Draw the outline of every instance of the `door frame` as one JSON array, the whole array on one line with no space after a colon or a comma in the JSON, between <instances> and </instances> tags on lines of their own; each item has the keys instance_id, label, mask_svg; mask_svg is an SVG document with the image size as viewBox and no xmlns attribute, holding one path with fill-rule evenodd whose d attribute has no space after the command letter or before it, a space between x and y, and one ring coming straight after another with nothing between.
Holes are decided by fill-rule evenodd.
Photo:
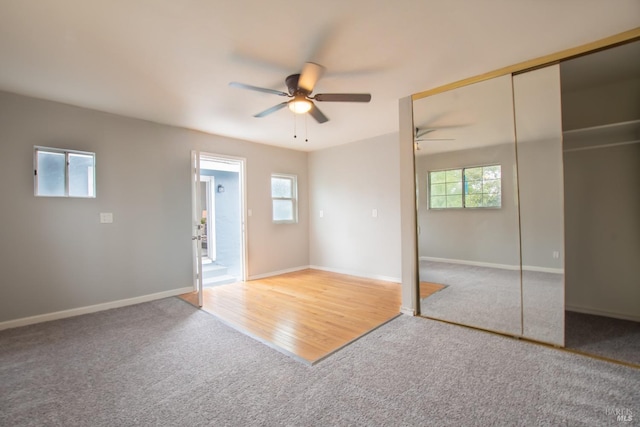
<instances>
[{"instance_id":1,"label":"door frame","mask_svg":"<svg viewBox=\"0 0 640 427\"><path fill-rule=\"evenodd\" d=\"M193 178L199 181L202 179L200 172L200 166L203 159L231 163L238 166L239 187L240 219L240 259L241 267L239 280L245 282L248 277L248 235L247 216L246 173L246 158L204 151L194 150L194 155L197 159L197 176ZM194 268L194 289L198 291L196 270ZM216 188L212 188L213 196ZM192 197L197 196L192 193ZM199 291L200 295L203 292Z\"/></svg>"},{"instance_id":2,"label":"door frame","mask_svg":"<svg viewBox=\"0 0 640 427\"><path fill-rule=\"evenodd\" d=\"M201 244L202 234L201 213L202 215L201 196L200 152L192 149L191 154L190 174L191 184L191 227L192 255L192 281L194 290L197 294L197 307L203 307L203 285L202 262L202 246Z\"/></svg>"}]
</instances>

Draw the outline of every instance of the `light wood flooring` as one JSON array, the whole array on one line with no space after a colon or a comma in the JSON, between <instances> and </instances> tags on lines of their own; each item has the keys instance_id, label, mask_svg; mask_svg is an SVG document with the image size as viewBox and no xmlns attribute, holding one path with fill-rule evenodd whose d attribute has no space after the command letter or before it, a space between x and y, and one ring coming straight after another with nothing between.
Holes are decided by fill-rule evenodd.
<instances>
[{"instance_id":1,"label":"light wood flooring","mask_svg":"<svg viewBox=\"0 0 640 427\"><path fill-rule=\"evenodd\" d=\"M311 364L318 361L398 315L401 303L401 286L397 283L368 279L310 269L263 279L205 288L203 310L211 313L229 325L282 351ZM197 294L191 293L180 296L193 304L197 301Z\"/></svg>"},{"instance_id":2,"label":"light wood flooring","mask_svg":"<svg viewBox=\"0 0 640 427\"><path fill-rule=\"evenodd\" d=\"M446 287L445 286L445 285L427 282L420 282L420 298L421 300Z\"/></svg>"}]
</instances>

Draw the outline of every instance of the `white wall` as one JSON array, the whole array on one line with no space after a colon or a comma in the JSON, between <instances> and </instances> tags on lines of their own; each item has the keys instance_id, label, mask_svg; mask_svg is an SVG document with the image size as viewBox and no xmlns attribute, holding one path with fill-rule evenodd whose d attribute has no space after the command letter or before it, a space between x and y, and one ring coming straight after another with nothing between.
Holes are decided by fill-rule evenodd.
<instances>
[{"instance_id":1,"label":"white wall","mask_svg":"<svg viewBox=\"0 0 640 427\"><path fill-rule=\"evenodd\" d=\"M163 292L191 286L190 150L194 149L247 158L247 201L254 215L248 219L249 276L309 265L307 153L215 136L36 99L0 92L0 248L0 322ZM37 198L33 196L33 149L36 145L96 152L97 199ZM300 222L296 225L274 225L271 220L270 175L274 172L298 174ZM99 212L113 212L114 224L99 224Z\"/></svg>"},{"instance_id":2,"label":"white wall","mask_svg":"<svg viewBox=\"0 0 640 427\"><path fill-rule=\"evenodd\" d=\"M368 277L400 281L401 272L400 237L400 215L398 134L391 134L309 153L310 210L310 265L330 270ZM372 217L372 209L377 209L377 218Z\"/></svg>"}]
</instances>

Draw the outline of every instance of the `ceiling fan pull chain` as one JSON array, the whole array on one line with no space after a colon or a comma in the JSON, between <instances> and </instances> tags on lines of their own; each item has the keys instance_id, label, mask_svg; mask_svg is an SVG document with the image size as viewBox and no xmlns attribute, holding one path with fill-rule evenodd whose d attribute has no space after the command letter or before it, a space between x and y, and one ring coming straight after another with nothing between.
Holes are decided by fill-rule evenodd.
<instances>
[{"instance_id":1,"label":"ceiling fan pull chain","mask_svg":"<svg viewBox=\"0 0 640 427\"><path fill-rule=\"evenodd\" d=\"M297 138L297 123L296 114L291 114L293 115L294 123L294 139Z\"/></svg>"},{"instance_id":2,"label":"ceiling fan pull chain","mask_svg":"<svg viewBox=\"0 0 640 427\"><path fill-rule=\"evenodd\" d=\"M307 119L307 114L304 115L305 127L305 142L308 142L308 136Z\"/></svg>"}]
</instances>

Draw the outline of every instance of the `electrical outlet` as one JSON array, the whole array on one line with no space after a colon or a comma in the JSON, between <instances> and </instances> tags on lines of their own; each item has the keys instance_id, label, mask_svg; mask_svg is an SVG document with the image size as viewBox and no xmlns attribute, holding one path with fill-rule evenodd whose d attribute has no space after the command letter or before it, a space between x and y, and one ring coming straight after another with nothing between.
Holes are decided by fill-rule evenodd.
<instances>
[{"instance_id":1,"label":"electrical outlet","mask_svg":"<svg viewBox=\"0 0 640 427\"><path fill-rule=\"evenodd\" d=\"M378 210L374 208L373 210L372 208L372 216L373 218L377 218L378 216Z\"/></svg>"},{"instance_id":2,"label":"electrical outlet","mask_svg":"<svg viewBox=\"0 0 640 427\"><path fill-rule=\"evenodd\" d=\"M555 259L559 259L559 251L553 251L553 258Z\"/></svg>"},{"instance_id":3,"label":"electrical outlet","mask_svg":"<svg viewBox=\"0 0 640 427\"><path fill-rule=\"evenodd\" d=\"M319 213L319 217L322 218L323 218L324 214L323 210L320 210Z\"/></svg>"}]
</instances>

